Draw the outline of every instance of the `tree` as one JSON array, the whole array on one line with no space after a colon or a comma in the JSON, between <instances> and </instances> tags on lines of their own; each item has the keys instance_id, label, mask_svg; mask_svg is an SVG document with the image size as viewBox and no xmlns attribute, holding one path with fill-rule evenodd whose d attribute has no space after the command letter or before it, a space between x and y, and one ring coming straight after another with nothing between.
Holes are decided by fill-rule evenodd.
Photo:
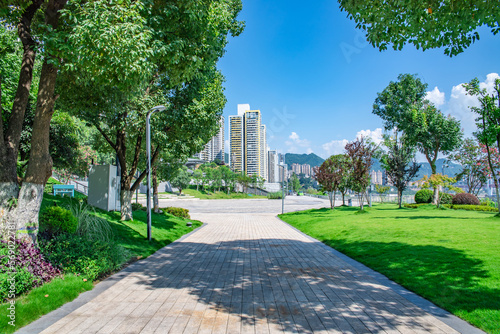
<instances>
[{"instance_id":1,"label":"tree","mask_svg":"<svg viewBox=\"0 0 500 334\"><path fill-rule=\"evenodd\" d=\"M406 137L407 145L414 146L425 156L431 167L432 174L436 174L436 160L440 154L448 154L457 148L461 144L462 133L459 121L450 116L446 117L428 101L424 100L427 85L422 83L415 75L404 74L398 76L399 81L395 83L391 82L376 99L373 112L384 120L386 131L395 128L397 132L403 132ZM438 190L434 189L434 204L438 201Z\"/></svg>"},{"instance_id":2,"label":"tree","mask_svg":"<svg viewBox=\"0 0 500 334\"><path fill-rule=\"evenodd\" d=\"M292 191L295 192L299 191L300 187L301 187L299 179L295 173L293 173L290 179L291 185L292 187Z\"/></svg>"},{"instance_id":3,"label":"tree","mask_svg":"<svg viewBox=\"0 0 500 334\"><path fill-rule=\"evenodd\" d=\"M146 174L145 169L132 185L132 177L137 172L138 158L143 147L146 110L161 103L167 107L165 111L156 115L153 123L152 140L157 148L152 155L152 164L157 159L161 150L165 149L182 154L194 154L213 136L226 101L223 92L223 77L216 67L216 62L223 54L228 34L235 36L241 32L242 24L235 18L241 8L241 1L197 1L191 0L169 4L158 2L145 6L140 2L125 1L120 5L105 3L99 6L89 3L69 18L79 23L69 34L73 49L81 49L84 42L98 37L119 35L121 40L110 37L97 46L97 58L92 50L84 50L82 55L66 65L68 69L63 81L70 83L74 89L66 94L66 100L73 111L96 127L116 153L120 165L121 201L122 219L127 220L132 218L130 203L131 195ZM117 57L121 60L116 66L113 59Z\"/></svg>"},{"instance_id":4,"label":"tree","mask_svg":"<svg viewBox=\"0 0 500 334\"><path fill-rule=\"evenodd\" d=\"M335 206L335 193L339 188L344 178L344 174L343 174L346 169L348 163L345 155L339 154L330 157L322 163L323 164L316 169L316 174L315 178L321 186L322 191L327 191L329 195L330 205L333 210Z\"/></svg>"},{"instance_id":5,"label":"tree","mask_svg":"<svg viewBox=\"0 0 500 334\"><path fill-rule=\"evenodd\" d=\"M464 192L459 188L452 185L457 182L456 178L452 178L446 175L438 173L439 174L434 174L429 177L426 174L420 182L422 182L422 188L426 189L431 187L434 189L445 188L451 191L456 191L454 192L459 193ZM441 200L440 195L435 203L438 208Z\"/></svg>"},{"instance_id":6,"label":"tree","mask_svg":"<svg viewBox=\"0 0 500 334\"><path fill-rule=\"evenodd\" d=\"M365 194L366 190L370 183L370 171L372 163L372 157L375 151L375 148L367 144L362 136L353 142L348 143L345 147L347 158L348 156L349 167L351 171L351 189L358 193L360 205L360 210L363 210L363 195Z\"/></svg>"},{"instance_id":7,"label":"tree","mask_svg":"<svg viewBox=\"0 0 500 334\"><path fill-rule=\"evenodd\" d=\"M189 185L191 180L191 176L187 170L187 167L183 166L184 167L180 168L176 174L170 182L174 187L178 188L179 192L179 196L180 195L182 194L182 190L187 188Z\"/></svg>"},{"instance_id":8,"label":"tree","mask_svg":"<svg viewBox=\"0 0 500 334\"><path fill-rule=\"evenodd\" d=\"M462 167L462 172L456 176L458 180L464 179L467 186L467 193L477 194L487 181L490 170L487 157L486 149L484 146L484 153L481 146L472 138L466 138L461 145L453 154L449 156L450 159L459 163Z\"/></svg>"},{"instance_id":9,"label":"tree","mask_svg":"<svg viewBox=\"0 0 500 334\"><path fill-rule=\"evenodd\" d=\"M375 188L376 192L380 195L381 202L383 203L383 198L390 190L390 186L385 186L377 184L376 183Z\"/></svg>"},{"instance_id":10,"label":"tree","mask_svg":"<svg viewBox=\"0 0 500 334\"><path fill-rule=\"evenodd\" d=\"M356 27L365 30L367 39L370 44L382 51L392 46L394 50L400 50L408 43L424 50L435 48L445 47L445 54L451 57L462 52L474 42L479 39L478 29L485 24L495 36L500 30L500 9L497 2L491 1L453 1L449 0L443 1L421 1L413 0L401 2L393 0L379 1L375 2L371 1L339 0L341 10L346 11L349 18L356 22Z\"/></svg>"},{"instance_id":11,"label":"tree","mask_svg":"<svg viewBox=\"0 0 500 334\"><path fill-rule=\"evenodd\" d=\"M226 189L227 194L229 195L230 191L234 188L234 184L236 179L236 175L231 170L228 166L223 165L219 167L219 168L221 172L222 181L224 182L224 185Z\"/></svg>"},{"instance_id":12,"label":"tree","mask_svg":"<svg viewBox=\"0 0 500 334\"><path fill-rule=\"evenodd\" d=\"M248 187L249 185L252 181L251 177L250 177L243 171L241 171L237 176L237 182L242 186L243 190L243 192L247 192L248 191Z\"/></svg>"},{"instance_id":13,"label":"tree","mask_svg":"<svg viewBox=\"0 0 500 334\"><path fill-rule=\"evenodd\" d=\"M197 188L196 189L198 192L199 188L200 183L201 184L203 177L203 172L199 169L197 169L193 171L193 173L192 177L195 183Z\"/></svg>"},{"instance_id":14,"label":"tree","mask_svg":"<svg viewBox=\"0 0 500 334\"><path fill-rule=\"evenodd\" d=\"M21 67L17 90L14 98L11 112L4 123L3 107L0 117L0 210L9 212L2 219L10 225L15 226L17 230L24 230L28 225L38 227L38 214L43 195L44 185L51 174L52 162L49 152L49 137L50 123L54 109L54 105L58 97L55 93L55 87L59 66L59 60L56 55L57 51L64 42L57 38L60 28L59 21L62 11L66 7L67 0L34 0L26 2L12 3L1 2L0 7L0 19L5 23L17 26L18 36L23 46ZM33 72L37 50L42 50L44 57L39 80L35 116L33 124L32 141L29 160L21 187L17 178L17 161L20 139L25 111L28 103L33 77ZM38 31L42 34L34 37L31 30L33 26L44 27ZM5 206L10 202L16 202L17 206ZM43 40L43 46L39 48L37 43ZM37 15L40 9L42 15Z\"/></svg>"},{"instance_id":15,"label":"tree","mask_svg":"<svg viewBox=\"0 0 500 334\"><path fill-rule=\"evenodd\" d=\"M471 110L479 115L476 120L478 128L478 130L475 134L479 141L486 146L487 159L494 182L496 190L497 203L500 203L500 196L498 171L495 167L496 162L494 161L490 147L496 144L498 152L500 152L500 79L496 79L492 93L490 93L484 88L480 88L479 80L476 78L464 86L468 94L472 96L476 96L480 104L480 107L471 107ZM499 206L499 214L500 212L500 204Z\"/></svg>"},{"instance_id":16,"label":"tree","mask_svg":"<svg viewBox=\"0 0 500 334\"><path fill-rule=\"evenodd\" d=\"M415 161L415 148L408 144L405 136L398 139L397 134L392 138L386 135L384 139L384 144L387 148L387 152L383 153L381 159L381 163L385 170L389 181L398 189L398 202L399 208L401 208L403 191L407 188L410 182L417 174L421 166Z\"/></svg>"}]
</instances>

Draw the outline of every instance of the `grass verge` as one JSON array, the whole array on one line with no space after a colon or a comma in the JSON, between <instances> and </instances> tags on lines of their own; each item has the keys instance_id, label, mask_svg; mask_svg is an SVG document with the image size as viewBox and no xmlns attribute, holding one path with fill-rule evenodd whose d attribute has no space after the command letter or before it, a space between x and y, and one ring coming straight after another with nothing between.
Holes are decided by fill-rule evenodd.
<instances>
[{"instance_id":1,"label":"grass verge","mask_svg":"<svg viewBox=\"0 0 500 334\"><path fill-rule=\"evenodd\" d=\"M307 234L353 258L465 320L489 333L500 333L500 219L493 213L451 210L447 209L439 210L432 206L423 206L417 209L398 209L393 205L384 204L373 207L364 215L355 214L358 208L348 207L337 208L333 211L328 209L318 209L280 215L280 218Z\"/></svg>"},{"instance_id":2,"label":"grass verge","mask_svg":"<svg viewBox=\"0 0 500 334\"><path fill-rule=\"evenodd\" d=\"M134 220L128 221L120 221L120 212L107 212L96 208L96 215L109 221L117 242L130 251L133 259L145 258L203 224L198 221L186 219L164 214L152 214L152 241L147 241L146 211L134 211ZM16 298L15 326L8 325L9 318L2 316L0 320L0 333L12 333L22 327L34 321L64 304L73 300L82 292L93 289L93 283L89 281L85 282L81 278L74 275L64 275L64 279L58 278L40 287L31 290L28 294ZM71 198L45 194L42 204L42 209L55 203L60 206L67 206ZM5 303L0 305L1 314L5 315L9 314L7 309L11 304ZM192 221L192 227L185 226L187 221Z\"/></svg>"},{"instance_id":3,"label":"grass verge","mask_svg":"<svg viewBox=\"0 0 500 334\"><path fill-rule=\"evenodd\" d=\"M195 189L186 189L182 191L185 194L193 196L197 198L204 199L257 199L255 198L262 199L266 199L268 196L263 196L251 194L243 193L232 193L228 194L224 192L219 192L217 191L213 192L199 191Z\"/></svg>"}]
</instances>

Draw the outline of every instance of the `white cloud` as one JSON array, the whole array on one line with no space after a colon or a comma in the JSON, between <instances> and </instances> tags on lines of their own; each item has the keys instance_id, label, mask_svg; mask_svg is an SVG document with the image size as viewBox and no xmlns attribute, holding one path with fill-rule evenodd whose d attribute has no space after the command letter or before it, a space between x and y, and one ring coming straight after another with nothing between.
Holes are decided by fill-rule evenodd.
<instances>
[{"instance_id":1,"label":"white cloud","mask_svg":"<svg viewBox=\"0 0 500 334\"><path fill-rule=\"evenodd\" d=\"M426 93L425 99L429 100L432 103L437 107L444 105L445 101L445 94L444 92L440 92L437 86L431 91Z\"/></svg>"},{"instance_id":2,"label":"white cloud","mask_svg":"<svg viewBox=\"0 0 500 334\"><path fill-rule=\"evenodd\" d=\"M305 139L300 139L300 137L296 132L292 132L289 137L290 140L284 141L287 146L287 152L292 153L298 153L306 151L308 153L314 152L313 151L310 146L311 146L311 142L309 140Z\"/></svg>"},{"instance_id":3,"label":"white cloud","mask_svg":"<svg viewBox=\"0 0 500 334\"><path fill-rule=\"evenodd\" d=\"M325 157L328 157L332 155L345 153L344 152L344 150L346 145L349 141L346 139L342 139L344 140L333 140L329 142L322 145L322 147L325 152Z\"/></svg>"},{"instance_id":4,"label":"white cloud","mask_svg":"<svg viewBox=\"0 0 500 334\"><path fill-rule=\"evenodd\" d=\"M332 155L341 154L345 152L345 147L350 141L347 139L343 139L341 140L333 140L329 142L322 145L324 152L324 157L328 157ZM383 133L382 128L377 128L374 130L370 130L370 129L358 131L355 138L360 138L362 137L366 139L369 138L376 144L379 144L383 139L382 137Z\"/></svg>"},{"instance_id":5,"label":"white cloud","mask_svg":"<svg viewBox=\"0 0 500 334\"><path fill-rule=\"evenodd\" d=\"M357 133L356 138L362 138L360 137L366 138L370 138L373 143L377 144L381 143L383 139L382 137L383 133L382 128L377 128L373 131L368 129L366 130L362 130Z\"/></svg>"}]
</instances>

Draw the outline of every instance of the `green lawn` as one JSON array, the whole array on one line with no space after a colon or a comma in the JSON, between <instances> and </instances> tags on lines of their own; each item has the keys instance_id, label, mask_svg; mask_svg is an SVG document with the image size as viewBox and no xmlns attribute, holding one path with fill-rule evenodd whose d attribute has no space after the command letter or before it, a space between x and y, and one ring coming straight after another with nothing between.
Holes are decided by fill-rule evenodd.
<instances>
[{"instance_id":1,"label":"green lawn","mask_svg":"<svg viewBox=\"0 0 500 334\"><path fill-rule=\"evenodd\" d=\"M134 211L134 221L120 221L120 213L97 210L97 215L109 221L114 232L115 238L119 243L130 251L133 258L144 258L152 254L159 249L178 239L203 224L198 221L185 219L163 214L152 214L152 242L147 241L146 216L146 211ZM9 318L3 316L0 320L0 333L11 333L23 326L56 309L65 303L73 300L83 291L91 290L94 285L90 282L83 282L82 278L71 275L65 275L63 279L55 279L49 283L33 290L29 293L16 299L16 327L8 325ZM42 209L55 203L63 208L71 199L67 197L55 196L45 194L42 204ZM7 315L8 304L0 304L0 311ZM192 221L192 227L185 226L187 221ZM45 297L48 293L49 297Z\"/></svg>"},{"instance_id":2,"label":"green lawn","mask_svg":"<svg viewBox=\"0 0 500 334\"><path fill-rule=\"evenodd\" d=\"M267 196L263 196L243 193L232 193L228 194L224 192L212 192L198 191L195 189L184 189L181 193L189 195L202 199L244 199L267 198Z\"/></svg>"},{"instance_id":3,"label":"green lawn","mask_svg":"<svg viewBox=\"0 0 500 334\"><path fill-rule=\"evenodd\" d=\"M356 214L358 208L348 207L337 208L333 211L328 209L318 209L280 215L280 218L309 235L353 258L465 320L489 333L500 333L500 218L494 217L495 213L488 213L458 210L439 210L432 206L425 206L418 209L397 209L394 205L386 204L374 206L367 214Z\"/></svg>"}]
</instances>

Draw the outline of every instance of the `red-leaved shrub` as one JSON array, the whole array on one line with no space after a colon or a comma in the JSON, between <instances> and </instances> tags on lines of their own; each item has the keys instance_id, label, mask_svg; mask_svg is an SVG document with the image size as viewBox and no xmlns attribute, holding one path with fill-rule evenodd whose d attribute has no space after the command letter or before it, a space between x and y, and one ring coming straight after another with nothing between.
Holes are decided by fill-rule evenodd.
<instances>
[{"instance_id":1,"label":"red-leaved shrub","mask_svg":"<svg viewBox=\"0 0 500 334\"><path fill-rule=\"evenodd\" d=\"M475 195L468 193L461 193L454 195L452 199L452 204L457 205L480 205L480 201L479 200Z\"/></svg>"}]
</instances>

